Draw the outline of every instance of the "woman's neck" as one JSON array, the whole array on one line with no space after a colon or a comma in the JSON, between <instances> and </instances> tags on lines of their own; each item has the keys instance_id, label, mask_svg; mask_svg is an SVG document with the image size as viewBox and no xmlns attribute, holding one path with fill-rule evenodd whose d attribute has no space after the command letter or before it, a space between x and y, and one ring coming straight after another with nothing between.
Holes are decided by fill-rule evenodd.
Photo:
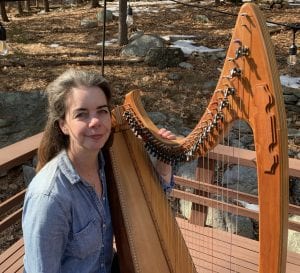
<instances>
[{"instance_id":1,"label":"woman's neck","mask_svg":"<svg viewBox=\"0 0 300 273\"><path fill-rule=\"evenodd\" d=\"M98 152L97 154L92 153L84 154L77 153L75 154L68 150L67 153L75 169L81 178L83 179L93 187L98 196L102 196L102 187L100 179L98 170L99 170L98 156Z\"/></svg>"},{"instance_id":2,"label":"woman's neck","mask_svg":"<svg viewBox=\"0 0 300 273\"><path fill-rule=\"evenodd\" d=\"M75 153L69 150L67 152L68 156L76 169L80 172L85 172L98 171L99 167L98 158L98 153Z\"/></svg>"}]
</instances>

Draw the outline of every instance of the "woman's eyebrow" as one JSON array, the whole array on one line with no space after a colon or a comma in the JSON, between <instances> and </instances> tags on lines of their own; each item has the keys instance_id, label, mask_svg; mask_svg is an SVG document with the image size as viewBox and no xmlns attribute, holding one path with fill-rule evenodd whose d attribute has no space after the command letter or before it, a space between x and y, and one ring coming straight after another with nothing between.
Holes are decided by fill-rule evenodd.
<instances>
[{"instance_id":1,"label":"woman's eyebrow","mask_svg":"<svg viewBox=\"0 0 300 273\"><path fill-rule=\"evenodd\" d=\"M76 108L72 111L77 112L84 111L88 111L88 109L87 108L79 107L80 108ZM109 108L109 106L105 104L106 105L101 105L96 108L96 109Z\"/></svg>"},{"instance_id":2,"label":"woman's eyebrow","mask_svg":"<svg viewBox=\"0 0 300 273\"><path fill-rule=\"evenodd\" d=\"M97 107L97 109L108 108L109 108L109 106L105 104L106 105L101 105Z\"/></svg>"},{"instance_id":3,"label":"woman's eyebrow","mask_svg":"<svg viewBox=\"0 0 300 273\"><path fill-rule=\"evenodd\" d=\"M75 113L78 112L87 111L87 109L85 108L76 108L72 111Z\"/></svg>"}]
</instances>

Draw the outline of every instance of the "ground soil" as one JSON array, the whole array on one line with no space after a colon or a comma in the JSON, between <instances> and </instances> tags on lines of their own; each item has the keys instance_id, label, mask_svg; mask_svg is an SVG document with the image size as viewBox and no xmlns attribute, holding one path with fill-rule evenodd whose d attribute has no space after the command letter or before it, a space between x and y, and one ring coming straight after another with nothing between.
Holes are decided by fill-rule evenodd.
<instances>
[{"instance_id":1,"label":"ground soil","mask_svg":"<svg viewBox=\"0 0 300 273\"><path fill-rule=\"evenodd\" d=\"M10 51L8 56L0 56L0 91L15 91L30 92L34 90L43 90L47 84L68 67L81 66L85 68L101 70L101 63L102 47L96 44L102 41L103 28L100 23L98 27L86 28L79 25L82 19L96 20L96 14L102 8L91 9L89 4L76 7L71 7L52 6L51 12L43 13L38 9L33 7L31 12L26 12L21 16L16 14L15 9L8 9L10 22L4 24L7 28L7 38ZM121 47L117 44L105 47L105 59L107 63L104 67L104 73L115 89L115 103L122 103L125 93L136 88L142 89L155 99L173 89L180 92L182 98L189 95L191 88L195 89L205 81L218 79L224 61L207 62L193 58L186 60L194 65L194 70L184 70L178 67L163 69L148 66L144 63L128 62L120 57ZM197 35L196 44L212 48L228 48L231 38L231 34L237 17L185 5L149 5L144 8L149 8L150 12L137 13L135 17L135 25L146 34L171 35L178 35L186 34ZM292 32L284 27L277 26L271 37L274 44L277 63L280 73L299 75L300 65L289 67L286 62L289 47L292 41ZM300 21L300 7L298 8L262 9L266 20L279 23L294 23ZM118 37L118 19L106 24L106 41ZM240 7L232 4L226 4L215 6L211 3L207 7L232 14L237 14ZM176 72L182 75L181 81L169 81L166 76L169 72ZM203 24L195 20L196 15L205 14L211 22ZM165 108L166 102L162 98L152 107ZM59 47L50 47L54 44L59 44ZM160 10L154 14L151 10ZM140 2L133 2L132 7ZM297 40L300 44L300 36ZM185 104L181 107L187 108ZM196 5L196 1L191 3Z\"/></svg>"},{"instance_id":2,"label":"ground soil","mask_svg":"<svg viewBox=\"0 0 300 273\"><path fill-rule=\"evenodd\" d=\"M5 24L7 31L7 39L10 50L8 56L0 56L0 90L8 92L13 91L31 92L35 90L44 90L48 83L63 71L70 67L79 67L104 71L104 75L114 88L114 104L122 104L125 94L129 91L135 89L141 89L146 98L145 107L147 111L161 111L173 114L175 118L181 118L184 124L193 128L209 101L211 93L201 94L203 83L210 81L217 81L223 66L224 59L214 61L207 59L190 57L186 60L193 65L194 69L183 69L179 67L174 67L163 69L148 66L143 62L134 62L120 57L121 46L117 43L105 47L105 64L102 68L102 50L103 26L101 22L95 27L88 28L81 26L81 21L85 19L96 20L96 15L102 7L91 9L89 4L70 7L52 4L50 13L43 13L40 8L32 8L31 12L26 12L21 16L17 14L15 8L8 8L10 22ZM199 1L190 1L188 5L174 5L174 3L154 5L150 2L145 2L145 12L135 12L135 7L141 2L131 2L134 12L135 26L146 34L171 35L196 35L195 44L212 48L228 48L238 12L241 5L226 3L216 6L211 2L200 2L208 8L199 8ZM292 42L292 31L283 26L277 25L270 29L278 66L280 74L300 75L300 63L292 67L287 65L288 50ZM300 22L300 7L278 9L261 7L266 21L287 24ZM106 42L118 38L118 18L106 24L105 35ZM200 15L207 15L209 23L201 23L195 18ZM176 73L181 76L181 80L171 80L167 78L170 73ZM300 45L300 35L296 36L296 42ZM217 10L223 13L219 13L211 10Z\"/></svg>"},{"instance_id":3,"label":"ground soil","mask_svg":"<svg viewBox=\"0 0 300 273\"><path fill-rule=\"evenodd\" d=\"M0 57L0 91L9 92L13 91L32 92L36 90L44 90L48 83L69 67L80 67L102 71L102 47L96 44L102 41L103 29L101 22L97 27L87 28L80 26L81 19L88 19L95 20L97 12L102 8L91 9L89 4L71 7L51 6L51 12L43 13L40 8L32 7L31 11L19 16L13 7L8 9L9 22L4 24L7 29L7 39L10 51L8 55ZM143 89L143 95L148 96L146 109L150 111L167 111L182 119L184 123L195 122L195 111L203 111L206 107L195 96L191 97L191 89L201 96L201 89L203 82L217 80L223 65L223 60L209 61L190 57L187 61L195 67L191 70L175 67L163 69L148 66L142 62L132 62L120 57L121 46L114 44L105 48L105 57L104 74L114 88L114 104L121 104L127 92L134 89ZM156 13L147 12L135 17L135 25L146 34L171 35L197 35L196 44L212 48L228 48L231 38L231 34L237 17L185 5L149 5L144 8L160 10ZM274 45L277 64L280 74L288 74L294 76L300 76L300 65L289 67L286 61L288 54L288 49L292 41L292 32L281 25L273 28L271 36ZM267 20L280 23L293 23L300 22L300 7L293 8L269 9L263 8L262 12ZM5 179L6 185L2 184L1 189L6 189L5 193L1 190L1 201L5 198L6 193L13 194L20 190L20 183L15 183L11 186L21 172L21 168L15 168ZM118 19L106 24L106 40L118 39ZM207 3L207 7L236 15L241 7L228 3L217 6ZM205 14L210 19L209 23L201 24L195 20L196 15ZM180 74L182 79L175 81L169 80L167 75L172 72ZM8 234L6 238L14 240L13 234ZM300 34L296 41L300 45ZM52 47L53 44L59 44L59 47ZM201 105L203 109L194 110ZM132 2L133 7L138 2ZM168 94L178 94L172 97ZM197 0L192 3L197 5Z\"/></svg>"}]
</instances>

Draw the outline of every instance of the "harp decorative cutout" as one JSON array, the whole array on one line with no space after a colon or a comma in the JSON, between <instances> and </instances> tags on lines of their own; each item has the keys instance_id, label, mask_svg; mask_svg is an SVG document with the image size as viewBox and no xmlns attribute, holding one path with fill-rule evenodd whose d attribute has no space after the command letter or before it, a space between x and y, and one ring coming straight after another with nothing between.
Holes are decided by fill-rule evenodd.
<instances>
[{"instance_id":1,"label":"harp decorative cutout","mask_svg":"<svg viewBox=\"0 0 300 273\"><path fill-rule=\"evenodd\" d=\"M232 123L238 119L246 121L252 127L255 143L259 198L259 273L276 273L285 272L286 257L288 189L288 172L287 133L283 97L272 44L263 16L255 4L247 3L242 6L238 16L223 68L215 90L205 112L193 130L187 137L172 141L163 139L157 134L158 129L148 116L142 105L138 91L131 92L126 96L124 104L114 110L114 142L108 154L112 163L108 170L111 187L111 204L118 251L123 272L133 273L138 272L182 273L197 272L172 212L162 191L157 178L145 153L145 149L161 160L171 163L193 159L199 156L204 156L219 143L221 136L228 131Z\"/></svg>"}]
</instances>

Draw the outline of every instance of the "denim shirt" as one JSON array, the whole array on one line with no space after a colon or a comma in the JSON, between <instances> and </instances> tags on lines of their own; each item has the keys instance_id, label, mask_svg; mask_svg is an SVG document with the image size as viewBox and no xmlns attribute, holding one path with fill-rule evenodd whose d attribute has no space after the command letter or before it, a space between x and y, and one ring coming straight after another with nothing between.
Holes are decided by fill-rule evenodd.
<instances>
[{"instance_id":1,"label":"denim shirt","mask_svg":"<svg viewBox=\"0 0 300 273\"><path fill-rule=\"evenodd\" d=\"M25 197L22 224L25 247L24 272L33 273L110 273L113 254L113 233L108 201L106 181L104 171L104 161L101 152L99 156L99 173L102 184L102 194L100 198L91 186L81 179L73 167L65 151L62 151L39 171L30 184Z\"/></svg>"}]
</instances>

